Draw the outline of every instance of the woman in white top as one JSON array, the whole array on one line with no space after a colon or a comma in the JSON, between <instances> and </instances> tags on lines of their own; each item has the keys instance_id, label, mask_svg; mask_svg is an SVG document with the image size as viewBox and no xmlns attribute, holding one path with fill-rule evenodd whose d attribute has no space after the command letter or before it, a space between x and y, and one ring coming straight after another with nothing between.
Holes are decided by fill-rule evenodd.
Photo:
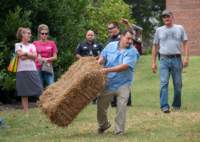
<instances>
[{"instance_id":1,"label":"woman in white top","mask_svg":"<svg viewBox=\"0 0 200 142\"><path fill-rule=\"evenodd\" d=\"M17 65L16 81L16 85L17 95L22 97L22 105L25 112L27 112L29 104L28 103L28 96L37 96L41 95L42 91L42 86L41 81L38 74L35 63L35 59L37 55L35 46L33 44L29 43L31 36L31 30L28 28L19 27L16 35L17 39L21 42L15 44L15 51L19 58L18 67Z\"/></svg>"}]
</instances>

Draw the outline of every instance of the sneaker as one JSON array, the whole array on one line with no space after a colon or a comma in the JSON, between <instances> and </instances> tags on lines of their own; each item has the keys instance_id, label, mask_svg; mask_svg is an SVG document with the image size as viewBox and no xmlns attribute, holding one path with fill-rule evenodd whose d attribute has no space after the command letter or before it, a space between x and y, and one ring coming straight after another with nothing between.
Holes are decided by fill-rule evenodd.
<instances>
[{"instance_id":1,"label":"sneaker","mask_svg":"<svg viewBox=\"0 0 200 142\"><path fill-rule=\"evenodd\" d=\"M176 112L180 111L180 107L174 107L173 106L172 111Z\"/></svg>"},{"instance_id":2,"label":"sneaker","mask_svg":"<svg viewBox=\"0 0 200 142\"><path fill-rule=\"evenodd\" d=\"M96 98L92 100L92 104L97 104L97 98Z\"/></svg>"},{"instance_id":3,"label":"sneaker","mask_svg":"<svg viewBox=\"0 0 200 142\"><path fill-rule=\"evenodd\" d=\"M170 113L170 112L169 108L168 110L164 110L163 113Z\"/></svg>"},{"instance_id":4,"label":"sneaker","mask_svg":"<svg viewBox=\"0 0 200 142\"><path fill-rule=\"evenodd\" d=\"M111 105L111 107L117 107L117 104L112 102Z\"/></svg>"},{"instance_id":5,"label":"sneaker","mask_svg":"<svg viewBox=\"0 0 200 142\"><path fill-rule=\"evenodd\" d=\"M10 126L6 124L2 124L1 123L0 128L4 128L5 129L10 128Z\"/></svg>"},{"instance_id":6,"label":"sneaker","mask_svg":"<svg viewBox=\"0 0 200 142\"><path fill-rule=\"evenodd\" d=\"M125 133L122 131L117 131L119 132L115 132L115 135L123 135Z\"/></svg>"},{"instance_id":7,"label":"sneaker","mask_svg":"<svg viewBox=\"0 0 200 142\"><path fill-rule=\"evenodd\" d=\"M129 103L128 102L127 106L130 107L133 105Z\"/></svg>"},{"instance_id":8,"label":"sneaker","mask_svg":"<svg viewBox=\"0 0 200 142\"><path fill-rule=\"evenodd\" d=\"M101 134L105 132L105 131L111 127L111 124L109 122L108 125L106 127L102 127L98 128L98 133Z\"/></svg>"},{"instance_id":9,"label":"sneaker","mask_svg":"<svg viewBox=\"0 0 200 142\"><path fill-rule=\"evenodd\" d=\"M2 118L0 118L0 128L6 128L4 129L9 128L10 128L10 126L6 124Z\"/></svg>"},{"instance_id":10,"label":"sneaker","mask_svg":"<svg viewBox=\"0 0 200 142\"><path fill-rule=\"evenodd\" d=\"M170 113L170 109L168 108L164 109L162 109L163 113Z\"/></svg>"}]
</instances>

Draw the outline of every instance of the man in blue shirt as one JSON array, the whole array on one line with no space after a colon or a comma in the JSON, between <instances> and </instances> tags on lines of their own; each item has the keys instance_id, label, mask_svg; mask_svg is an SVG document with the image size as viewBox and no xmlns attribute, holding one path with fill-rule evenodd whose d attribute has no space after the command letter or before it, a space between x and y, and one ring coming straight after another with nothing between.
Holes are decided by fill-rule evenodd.
<instances>
[{"instance_id":1,"label":"man in blue shirt","mask_svg":"<svg viewBox=\"0 0 200 142\"><path fill-rule=\"evenodd\" d=\"M132 43L133 35L132 31L125 30L127 31L122 32L120 37L120 41L112 42L107 45L103 50L97 63L104 64L104 68L101 71L107 75L107 81L105 90L102 93L99 97L97 103L97 117L99 126L98 133L102 133L111 126L107 118L107 110L109 106L109 104L113 96L113 95L117 95L117 114L115 120L115 134L123 134L125 129L126 112L127 106L126 106L131 88L131 83L133 79L133 76L135 65L139 57L137 50L133 47Z\"/></svg>"},{"instance_id":2,"label":"man in blue shirt","mask_svg":"<svg viewBox=\"0 0 200 142\"><path fill-rule=\"evenodd\" d=\"M113 21L114 22L110 22L108 25L108 28L109 38L106 44L106 45L110 43L111 42L115 41L119 41L120 39L120 31L118 23ZM117 105L117 103L116 96L113 96L113 99L111 101L111 105L112 107L116 107ZM130 92L129 97L127 104L129 106L131 106L131 94ZM125 19L122 20L126 20L126 23L125 24L129 26L128 23L129 22Z\"/></svg>"}]
</instances>

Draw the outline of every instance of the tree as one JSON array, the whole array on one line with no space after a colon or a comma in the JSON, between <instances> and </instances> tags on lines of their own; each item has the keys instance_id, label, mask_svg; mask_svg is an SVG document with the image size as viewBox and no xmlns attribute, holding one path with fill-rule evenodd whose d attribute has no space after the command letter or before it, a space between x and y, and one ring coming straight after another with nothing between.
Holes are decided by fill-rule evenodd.
<instances>
[{"instance_id":1,"label":"tree","mask_svg":"<svg viewBox=\"0 0 200 142\"><path fill-rule=\"evenodd\" d=\"M84 27L86 33L86 30L90 29L94 30L97 35L99 42L100 40L103 44L104 43L107 41L108 37L107 28L107 24L112 21L120 22L121 18L125 18L129 20L129 21L133 21L133 19L131 19L131 10L130 6L124 3L123 0L105 0L97 1L97 0L94 2L99 3L94 6L92 2L91 1L87 7L87 11L85 16L85 20L87 20L87 21ZM119 25L123 28L123 24Z\"/></svg>"},{"instance_id":2,"label":"tree","mask_svg":"<svg viewBox=\"0 0 200 142\"><path fill-rule=\"evenodd\" d=\"M52 38L57 42L59 49L59 58L56 63L56 74L58 78L62 74L73 61L73 53L72 51L75 45L81 34L76 34L80 32L80 27L82 18L82 14L85 10L88 2L85 0L79 0L75 1L67 0L56 0L52 1L44 0L28 0L30 1L23 0L19 0L13 1L9 0L7 1L1 1L0 4L1 5L0 12L1 15L0 20L0 65L0 91L2 90L12 92L15 90L15 75L7 73L7 67L9 60L11 56L14 51L14 45L17 41L15 35L18 27L23 26L27 26L31 28L33 35L33 39L37 39L37 26L42 23L49 25L50 29L51 38Z\"/></svg>"},{"instance_id":3,"label":"tree","mask_svg":"<svg viewBox=\"0 0 200 142\"><path fill-rule=\"evenodd\" d=\"M161 0L123 0L127 3L131 5L132 9L132 17L136 20L136 24L140 25L144 30L144 38L148 40L151 38L154 31L154 27L160 23L161 22L160 15L161 11L165 8L165 1Z\"/></svg>"},{"instance_id":4,"label":"tree","mask_svg":"<svg viewBox=\"0 0 200 142\"><path fill-rule=\"evenodd\" d=\"M2 90L12 92L15 90L15 75L12 75L7 72L7 67L9 60L11 56L14 51L14 43L17 42L15 35L18 27L23 26L27 26L32 29L33 39L37 39L37 29L38 25L43 23L48 25L50 30L50 38L54 39L57 43L59 52L58 53L58 59L55 63L55 71L57 79L73 62L74 60L74 52L76 47L78 43L85 38L85 34L88 29L93 29L98 35L99 40L103 43L107 40L107 31L106 26L108 22L112 20L117 21L122 17L130 19L131 14L131 10L129 6L121 0L100 0L102 1L94 0L78 0L74 1L70 0L56 0L52 1L46 0L5 0L0 2L0 67L0 91Z\"/></svg>"}]
</instances>

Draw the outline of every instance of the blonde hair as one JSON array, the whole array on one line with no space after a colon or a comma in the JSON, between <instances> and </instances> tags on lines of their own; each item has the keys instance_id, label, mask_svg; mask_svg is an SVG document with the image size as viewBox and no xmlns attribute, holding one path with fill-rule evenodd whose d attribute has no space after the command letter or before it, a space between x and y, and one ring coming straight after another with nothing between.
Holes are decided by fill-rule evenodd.
<instances>
[{"instance_id":1,"label":"blonde hair","mask_svg":"<svg viewBox=\"0 0 200 142\"><path fill-rule=\"evenodd\" d=\"M47 30L49 33L49 29L47 25L45 24L40 24L38 27L38 39L40 39L40 34L42 30Z\"/></svg>"},{"instance_id":2,"label":"blonde hair","mask_svg":"<svg viewBox=\"0 0 200 142\"><path fill-rule=\"evenodd\" d=\"M38 27L38 33L39 35L42 30L47 30L49 33L49 29L47 25L45 24L40 24Z\"/></svg>"},{"instance_id":3,"label":"blonde hair","mask_svg":"<svg viewBox=\"0 0 200 142\"><path fill-rule=\"evenodd\" d=\"M31 29L27 27L19 27L16 34L16 38L20 41L22 40L23 35L26 31L27 30L31 31Z\"/></svg>"}]
</instances>

